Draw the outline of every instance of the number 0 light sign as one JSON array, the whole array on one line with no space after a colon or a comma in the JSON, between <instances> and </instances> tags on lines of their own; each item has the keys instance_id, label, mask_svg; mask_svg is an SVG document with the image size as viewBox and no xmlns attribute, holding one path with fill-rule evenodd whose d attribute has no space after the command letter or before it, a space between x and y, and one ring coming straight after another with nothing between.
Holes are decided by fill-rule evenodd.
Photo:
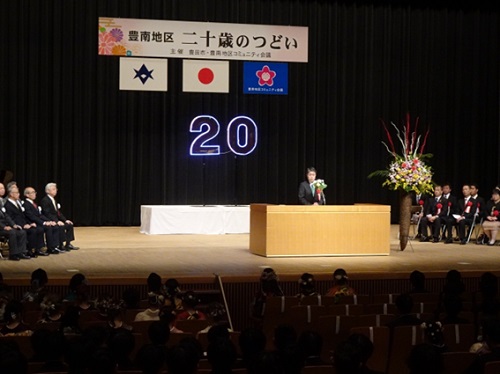
<instances>
[{"instance_id":1,"label":"number 0 light sign","mask_svg":"<svg viewBox=\"0 0 500 374\"><path fill-rule=\"evenodd\" d=\"M220 124L215 117L207 115L196 116L191 122L190 127L190 132L198 134L191 143L190 150L190 155L195 156L216 156L221 154L220 149L221 147L216 138L220 131ZM254 151L258 142L258 131L257 126L253 120L246 116L237 116L230 121L226 128L227 138L227 144L231 152L237 155L244 156L248 155Z\"/></svg>"}]
</instances>

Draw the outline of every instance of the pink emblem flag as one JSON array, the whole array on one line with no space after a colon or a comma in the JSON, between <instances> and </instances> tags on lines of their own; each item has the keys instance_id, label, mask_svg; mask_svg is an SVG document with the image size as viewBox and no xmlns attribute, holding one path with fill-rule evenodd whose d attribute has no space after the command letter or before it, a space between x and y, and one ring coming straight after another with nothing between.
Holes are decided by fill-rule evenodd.
<instances>
[{"instance_id":1,"label":"pink emblem flag","mask_svg":"<svg viewBox=\"0 0 500 374\"><path fill-rule=\"evenodd\" d=\"M197 60L183 60L183 92L202 92L225 93L229 93L229 61Z\"/></svg>"}]
</instances>

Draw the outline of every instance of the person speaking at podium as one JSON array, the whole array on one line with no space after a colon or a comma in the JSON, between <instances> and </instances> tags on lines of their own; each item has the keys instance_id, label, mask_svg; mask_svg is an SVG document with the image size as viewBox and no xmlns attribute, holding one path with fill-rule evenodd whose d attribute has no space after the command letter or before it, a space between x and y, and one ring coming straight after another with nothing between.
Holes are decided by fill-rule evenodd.
<instances>
[{"instance_id":1,"label":"person speaking at podium","mask_svg":"<svg viewBox=\"0 0 500 374\"><path fill-rule=\"evenodd\" d=\"M299 197L299 203L303 205L326 205L326 200L322 189L317 189L314 184L315 184L316 178L317 173L315 167L310 167L306 169L306 174L307 180L302 182L299 186L298 199ZM320 182L324 185L323 181Z\"/></svg>"}]
</instances>

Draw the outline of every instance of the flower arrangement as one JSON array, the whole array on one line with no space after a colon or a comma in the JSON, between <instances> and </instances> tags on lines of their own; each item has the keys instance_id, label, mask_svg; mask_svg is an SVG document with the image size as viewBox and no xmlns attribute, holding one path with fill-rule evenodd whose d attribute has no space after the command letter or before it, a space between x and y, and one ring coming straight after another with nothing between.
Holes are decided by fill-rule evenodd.
<instances>
[{"instance_id":1,"label":"flower arrangement","mask_svg":"<svg viewBox=\"0 0 500 374\"><path fill-rule=\"evenodd\" d=\"M387 138L388 144L382 140L382 143L388 151L394 158L390 163L388 169L374 172L368 177L377 176L382 176L386 178L382 185L387 187L392 190L400 190L408 192L413 191L418 194L427 193L433 193L433 184L432 179L433 173L431 167L426 164L425 160L433 156L430 154L423 154L429 132L428 129L422 139L422 135L417 135L418 123L418 117L416 121L415 128L411 129L409 113L407 115L406 124L401 131L398 128L392 121L391 126L396 130L396 135L402 147L402 151L399 155L396 151L392 137L387 126L383 120L382 122Z\"/></svg>"},{"instance_id":2,"label":"flower arrangement","mask_svg":"<svg viewBox=\"0 0 500 374\"><path fill-rule=\"evenodd\" d=\"M327 186L327 184L321 179L317 179L312 183L314 188L315 189L317 193L321 193Z\"/></svg>"}]
</instances>

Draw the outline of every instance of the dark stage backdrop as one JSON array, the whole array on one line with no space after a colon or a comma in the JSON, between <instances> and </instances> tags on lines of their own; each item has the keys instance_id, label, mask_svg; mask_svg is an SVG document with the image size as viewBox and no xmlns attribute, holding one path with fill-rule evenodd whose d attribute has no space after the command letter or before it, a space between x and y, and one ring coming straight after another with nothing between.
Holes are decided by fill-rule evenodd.
<instances>
[{"instance_id":1,"label":"dark stage backdrop","mask_svg":"<svg viewBox=\"0 0 500 374\"><path fill-rule=\"evenodd\" d=\"M381 188L381 180L368 180L368 173L386 166L390 158L380 142L385 138L378 118L401 124L407 112L431 128L427 151L435 155L431 162L437 182L450 181L458 195L462 182L479 182L482 195L489 198L491 188L499 182L499 97L500 35L498 10L477 5L443 7L420 2L356 1L250 0L1 0L0 21L2 25L0 65L0 169L11 169L20 186L33 185L41 193L46 182L57 181L62 209L79 225L139 225L141 204L246 204L257 202L296 204L297 188L307 166L315 166L329 185L326 191L329 204L364 202L391 204L397 212L397 194ZM169 59L169 92L162 93L118 91L119 58L97 55L98 16L199 21L309 26L309 63L289 63L289 96L242 95L242 61L230 61L230 94L182 93L182 61ZM245 158L228 154L218 157L195 158L188 155L192 136L188 130L191 119L200 114L211 114L224 125L237 115L251 116L260 128L260 142L255 152Z\"/></svg>"}]
</instances>

